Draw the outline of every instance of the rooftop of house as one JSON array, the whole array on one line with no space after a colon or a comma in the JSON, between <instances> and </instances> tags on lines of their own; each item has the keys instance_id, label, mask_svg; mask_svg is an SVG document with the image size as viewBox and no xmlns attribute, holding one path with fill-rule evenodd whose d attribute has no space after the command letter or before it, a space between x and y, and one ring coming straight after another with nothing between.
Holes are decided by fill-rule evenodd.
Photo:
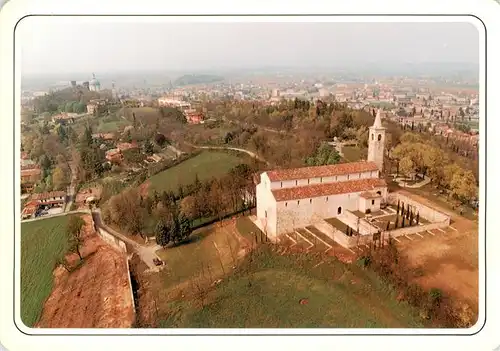
<instances>
[{"instance_id":1,"label":"rooftop of house","mask_svg":"<svg viewBox=\"0 0 500 351\"><path fill-rule=\"evenodd\" d=\"M29 176L40 175L41 173L41 169L37 167L28 166L26 166L30 168L21 169L21 176Z\"/></svg>"},{"instance_id":2,"label":"rooftop of house","mask_svg":"<svg viewBox=\"0 0 500 351\"><path fill-rule=\"evenodd\" d=\"M277 202L292 200L308 199L323 196L362 192L366 192L378 188L387 186L387 185L384 179L374 178L369 178L365 179L361 179L331 183L326 183L303 186L298 187L277 189L272 191L274 197Z\"/></svg>"},{"instance_id":3,"label":"rooftop of house","mask_svg":"<svg viewBox=\"0 0 500 351\"><path fill-rule=\"evenodd\" d=\"M24 207L22 211L22 214L25 215L31 215L38 209L39 203L38 201L29 201Z\"/></svg>"},{"instance_id":4,"label":"rooftop of house","mask_svg":"<svg viewBox=\"0 0 500 351\"><path fill-rule=\"evenodd\" d=\"M321 166L294 168L295 169L285 169L269 171L266 172L271 181L278 181L295 180L342 175L374 171L378 170L377 166L374 162L362 161L357 162L347 163Z\"/></svg>"},{"instance_id":5,"label":"rooftop of house","mask_svg":"<svg viewBox=\"0 0 500 351\"><path fill-rule=\"evenodd\" d=\"M105 140L109 140L114 138L114 134L112 133L95 133L97 134L92 134L92 136L94 139L98 139L99 138Z\"/></svg>"},{"instance_id":6,"label":"rooftop of house","mask_svg":"<svg viewBox=\"0 0 500 351\"><path fill-rule=\"evenodd\" d=\"M115 149L111 149L107 151L106 152L106 156L112 156L120 153L120 149L116 148Z\"/></svg>"},{"instance_id":7,"label":"rooftop of house","mask_svg":"<svg viewBox=\"0 0 500 351\"><path fill-rule=\"evenodd\" d=\"M139 146L135 143L130 143L125 142L121 143L118 143L117 145L117 149L121 150L121 151L130 149L135 148L136 148Z\"/></svg>"}]
</instances>

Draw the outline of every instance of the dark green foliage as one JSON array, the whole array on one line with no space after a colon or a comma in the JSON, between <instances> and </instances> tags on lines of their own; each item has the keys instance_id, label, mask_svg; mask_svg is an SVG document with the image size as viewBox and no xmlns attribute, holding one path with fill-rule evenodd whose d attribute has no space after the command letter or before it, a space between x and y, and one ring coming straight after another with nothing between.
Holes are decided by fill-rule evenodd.
<instances>
[{"instance_id":1,"label":"dark green foliage","mask_svg":"<svg viewBox=\"0 0 500 351\"><path fill-rule=\"evenodd\" d=\"M143 149L145 154L150 156L151 155L152 155L154 151L154 147L150 140L146 140L144 143Z\"/></svg>"},{"instance_id":2,"label":"dark green foliage","mask_svg":"<svg viewBox=\"0 0 500 351\"><path fill-rule=\"evenodd\" d=\"M335 164L339 163L341 158L337 150L332 147L326 143L322 143L311 157L307 158L305 163L309 166L315 166Z\"/></svg>"},{"instance_id":3,"label":"dark green foliage","mask_svg":"<svg viewBox=\"0 0 500 351\"><path fill-rule=\"evenodd\" d=\"M429 297L430 301L433 306L439 306L442 300L443 296L442 292L440 289L436 288L432 288L429 292Z\"/></svg>"},{"instance_id":4,"label":"dark green foliage","mask_svg":"<svg viewBox=\"0 0 500 351\"><path fill-rule=\"evenodd\" d=\"M155 230L156 242L156 243L164 247L165 246L171 241L171 233L170 228L165 221L161 220L157 223Z\"/></svg>"}]
</instances>

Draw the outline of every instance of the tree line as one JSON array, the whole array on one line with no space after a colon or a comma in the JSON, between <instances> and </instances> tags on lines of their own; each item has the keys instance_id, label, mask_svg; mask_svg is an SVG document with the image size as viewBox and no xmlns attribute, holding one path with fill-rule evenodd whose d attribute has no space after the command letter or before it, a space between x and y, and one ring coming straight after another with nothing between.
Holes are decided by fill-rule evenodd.
<instances>
[{"instance_id":1,"label":"tree line","mask_svg":"<svg viewBox=\"0 0 500 351\"><path fill-rule=\"evenodd\" d=\"M466 169L458 163L453 161L439 146L435 145L424 139L419 135L414 133L405 133L401 138L400 143L391 151L390 158L396 162L397 173L400 173L407 177L413 177L419 174L424 177L428 176L433 184L438 188L448 191L449 195L459 200L463 203L470 203L478 198L478 181L471 170Z\"/></svg>"},{"instance_id":2,"label":"tree line","mask_svg":"<svg viewBox=\"0 0 500 351\"><path fill-rule=\"evenodd\" d=\"M141 236L155 234L158 243L165 246L171 242L176 243L185 239L191 232L192 228L211 220L220 220L230 214L237 213L255 206L255 185L252 180L255 169L245 163L232 168L226 176L202 181L196 176L194 182L184 186L179 186L176 191L166 191L160 192L154 191L150 194L141 194L137 188L129 188L116 195L111 196L103 206L103 216L106 221L129 233Z\"/></svg>"}]
</instances>

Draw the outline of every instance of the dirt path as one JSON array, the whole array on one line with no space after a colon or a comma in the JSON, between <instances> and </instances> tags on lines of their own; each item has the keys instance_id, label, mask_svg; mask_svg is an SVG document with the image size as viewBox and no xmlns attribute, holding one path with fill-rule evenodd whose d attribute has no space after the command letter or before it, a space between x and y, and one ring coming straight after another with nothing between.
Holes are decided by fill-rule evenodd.
<instances>
[{"instance_id":1,"label":"dirt path","mask_svg":"<svg viewBox=\"0 0 500 351\"><path fill-rule=\"evenodd\" d=\"M134 322L134 310L127 269L127 257L107 245L93 232L89 215L83 217L86 223L82 253L85 262L78 268L70 273L60 266L54 270L54 288L44 305L42 316L36 327L47 328L131 328ZM78 257L75 253L67 256L67 261L73 264L77 263Z\"/></svg>"},{"instance_id":2,"label":"dirt path","mask_svg":"<svg viewBox=\"0 0 500 351\"><path fill-rule=\"evenodd\" d=\"M104 224L101 217L100 211L99 209L92 212L92 214L95 222L98 229L119 239L126 243L146 264L149 268L150 271L159 271L162 266L157 266L154 262L155 258L159 259L155 252L161 248L159 245L153 243L151 244L146 244L142 245Z\"/></svg>"}]
</instances>

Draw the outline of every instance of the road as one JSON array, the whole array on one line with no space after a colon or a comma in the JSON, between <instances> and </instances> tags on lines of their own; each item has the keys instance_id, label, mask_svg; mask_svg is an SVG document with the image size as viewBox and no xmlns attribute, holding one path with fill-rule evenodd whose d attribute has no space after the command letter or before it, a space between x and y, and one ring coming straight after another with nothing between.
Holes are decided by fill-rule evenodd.
<instances>
[{"instance_id":1,"label":"road","mask_svg":"<svg viewBox=\"0 0 500 351\"><path fill-rule=\"evenodd\" d=\"M90 214L90 211L88 210L73 210L75 211L71 211L63 212L51 215L47 215L34 218L30 219L22 220L21 223L25 223L30 222L37 221L45 219L57 217L64 216L72 214L79 214L77 213L84 214Z\"/></svg>"}]
</instances>

